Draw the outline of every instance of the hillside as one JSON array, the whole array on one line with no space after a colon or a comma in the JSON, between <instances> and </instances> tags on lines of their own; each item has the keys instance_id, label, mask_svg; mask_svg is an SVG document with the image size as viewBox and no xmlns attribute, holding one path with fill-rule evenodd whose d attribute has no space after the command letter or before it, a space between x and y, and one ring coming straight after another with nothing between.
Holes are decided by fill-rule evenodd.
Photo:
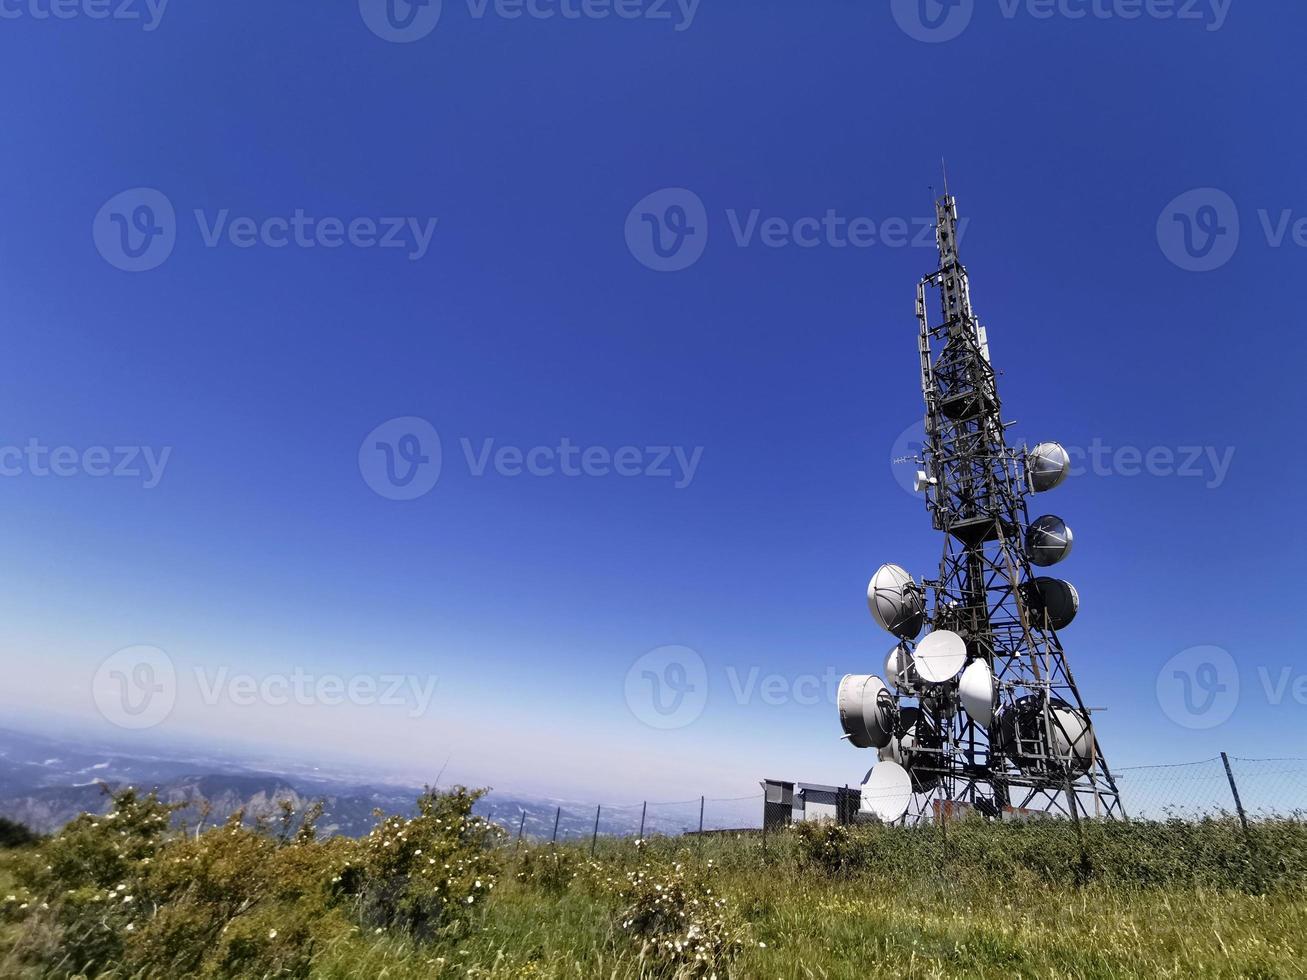
<instances>
[{"instance_id":1,"label":"hillside","mask_svg":"<svg viewBox=\"0 0 1307 980\"><path fill-rule=\"evenodd\" d=\"M851 978L1216 977L1301 978L1307 961L1307 825L1293 820L1258 822L1246 838L1238 821L1088 823L1082 841L1070 823L995 824L977 821L913 829L805 824L767 838L751 833L694 838L602 839L593 858L585 844L518 846L472 811L473 794L423 796L412 819L389 819L360 841L235 827L182 837L167 831L161 804L129 795L118 798L112 816L84 819L41 845L0 852L0 941L0 975L8 977L120 976L451 977L847 977Z\"/></svg>"}]
</instances>

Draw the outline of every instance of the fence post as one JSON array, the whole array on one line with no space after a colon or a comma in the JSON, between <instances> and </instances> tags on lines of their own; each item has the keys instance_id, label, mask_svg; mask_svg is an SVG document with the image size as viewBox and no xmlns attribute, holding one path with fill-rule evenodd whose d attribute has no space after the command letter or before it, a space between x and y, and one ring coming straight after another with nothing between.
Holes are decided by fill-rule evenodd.
<instances>
[{"instance_id":1,"label":"fence post","mask_svg":"<svg viewBox=\"0 0 1307 980\"><path fill-rule=\"evenodd\" d=\"M701 795L701 803L699 819L699 847L702 851L702 846L704 823L704 813L705 797Z\"/></svg>"},{"instance_id":2,"label":"fence post","mask_svg":"<svg viewBox=\"0 0 1307 980\"><path fill-rule=\"evenodd\" d=\"M1229 758L1226 752L1222 751L1221 756L1238 815L1246 835L1249 830L1248 822L1233 773Z\"/></svg>"},{"instance_id":3,"label":"fence post","mask_svg":"<svg viewBox=\"0 0 1307 980\"><path fill-rule=\"evenodd\" d=\"M1070 767L1068 766L1065 772L1065 780L1066 794L1072 817L1078 837L1081 853L1081 874L1087 876L1092 869L1088 853L1079 811L1078 797L1073 785Z\"/></svg>"},{"instance_id":4,"label":"fence post","mask_svg":"<svg viewBox=\"0 0 1307 980\"><path fill-rule=\"evenodd\" d=\"M647 801L642 802L642 812L638 839L643 841L644 835L644 830L646 821L647 807Z\"/></svg>"},{"instance_id":5,"label":"fence post","mask_svg":"<svg viewBox=\"0 0 1307 980\"><path fill-rule=\"evenodd\" d=\"M561 816L561 806L559 806L556 811L556 815L553 832L552 843L556 843L557 839L560 818Z\"/></svg>"},{"instance_id":6,"label":"fence post","mask_svg":"<svg viewBox=\"0 0 1307 980\"><path fill-rule=\"evenodd\" d=\"M1230 761L1226 752L1222 751L1221 757L1244 834L1252 868L1255 876L1261 877L1261 873L1259 856L1251 834L1250 828L1233 773Z\"/></svg>"},{"instance_id":7,"label":"fence post","mask_svg":"<svg viewBox=\"0 0 1307 980\"><path fill-rule=\"evenodd\" d=\"M596 814L592 839L591 857L594 858L597 842L597 835L599 827L601 808L601 804L596 807Z\"/></svg>"},{"instance_id":8,"label":"fence post","mask_svg":"<svg viewBox=\"0 0 1307 980\"><path fill-rule=\"evenodd\" d=\"M515 851L519 849L523 837L525 820L526 818L526 810L524 809L522 813L515 845Z\"/></svg>"}]
</instances>

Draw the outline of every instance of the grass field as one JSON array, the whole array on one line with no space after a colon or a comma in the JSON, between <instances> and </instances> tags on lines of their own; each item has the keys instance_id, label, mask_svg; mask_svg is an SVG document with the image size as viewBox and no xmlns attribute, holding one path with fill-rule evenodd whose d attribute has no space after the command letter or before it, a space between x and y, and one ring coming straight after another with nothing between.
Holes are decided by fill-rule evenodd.
<instances>
[{"instance_id":1,"label":"grass field","mask_svg":"<svg viewBox=\"0 0 1307 980\"><path fill-rule=\"evenodd\" d=\"M1000 888L988 894L963 893L945 884L911 885L863 879L848 882L733 872L720 878L721 893L746 911L752 940L727 972L738 977L845 977L863 980L922 978L1298 977L1307 976L1307 907L1301 899L1193 891L1127 893L1105 888ZM621 978L642 975L639 953L622 943L604 906L582 895L547 897L510 885L488 911L482 933L443 954L443 965L405 944L382 941L363 947L353 944L326 953L315 966L323 977L343 978L364 975L410 978L437 976Z\"/></svg>"},{"instance_id":2,"label":"grass field","mask_svg":"<svg viewBox=\"0 0 1307 980\"><path fill-rule=\"evenodd\" d=\"M593 859L587 845L515 847L471 820L459 824L446 820L394 822L361 843L224 828L182 842L165 834L124 858L119 840L133 832L100 820L56 841L0 853L0 899L14 894L0 928L0 977L309 976L332 978L523 977L801 977L912 978L1307 977L1307 827L1298 820L1258 824L1250 845L1236 821L1087 826L1083 844L1070 825L953 824L947 831L805 826L763 840L755 834L635 841L602 839ZM468 862L465 881L448 870L443 900L411 890L432 852L447 869ZM115 898L137 893L127 912L109 910L89 890ZM422 902L396 900L398 881ZM196 951L199 944L224 950L220 959ZM119 860L103 875L94 865ZM414 907L440 915L414 918Z\"/></svg>"}]
</instances>

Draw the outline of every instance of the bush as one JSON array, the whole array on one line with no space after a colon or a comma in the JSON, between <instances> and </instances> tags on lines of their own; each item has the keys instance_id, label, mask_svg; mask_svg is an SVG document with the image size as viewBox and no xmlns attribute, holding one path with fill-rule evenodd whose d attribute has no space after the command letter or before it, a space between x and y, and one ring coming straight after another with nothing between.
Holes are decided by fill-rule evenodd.
<instances>
[{"instance_id":1,"label":"bush","mask_svg":"<svg viewBox=\"0 0 1307 980\"><path fill-rule=\"evenodd\" d=\"M425 792L418 800L418 815L412 818L388 817L356 845L354 858L342 869L339 891L352 899L363 921L377 929L398 928L419 939L429 939L437 933L458 934L493 889L501 869L500 855L493 849L505 833L497 826L472 814L472 807L485 791L470 791L460 786L448 793Z\"/></svg>"},{"instance_id":2,"label":"bush","mask_svg":"<svg viewBox=\"0 0 1307 980\"><path fill-rule=\"evenodd\" d=\"M116 796L111 811L103 817L83 815L27 853L18 868L20 891L0 905L0 915L23 924L13 955L51 975L90 974L112 967L133 975L307 977L317 952L368 925L371 929L399 929L421 939L462 925L494 887L500 857L492 850L501 832L470 812L480 793L458 789L448 794L426 793L418 800L418 817L386 819L365 839L317 838L315 823L321 808L314 806L298 818L287 803L275 828L264 821L249 827L238 812L223 825L192 834L169 829L174 808L130 790Z\"/></svg>"},{"instance_id":3,"label":"bush","mask_svg":"<svg viewBox=\"0 0 1307 980\"><path fill-rule=\"evenodd\" d=\"M652 972L678 976L705 976L724 971L742 950L744 943L743 928L723 897L716 894L705 877L678 863L668 867L649 864L628 872L613 891L621 906L616 918L617 929L639 947L641 956Z\"/></svg>"},{"instance_id":4,"label":"bush","mask_svg":"<svg viewBox=\"0 0 1307 980\"><path fill-rule=\"evenodd\" d=\"M549 846L528 849L521 853L518 862L518 869L515 876L518 881L550 895L559 895L567 891L580 872L581 864L577 855L571 850Z\"/></svg>"}]
</instances>

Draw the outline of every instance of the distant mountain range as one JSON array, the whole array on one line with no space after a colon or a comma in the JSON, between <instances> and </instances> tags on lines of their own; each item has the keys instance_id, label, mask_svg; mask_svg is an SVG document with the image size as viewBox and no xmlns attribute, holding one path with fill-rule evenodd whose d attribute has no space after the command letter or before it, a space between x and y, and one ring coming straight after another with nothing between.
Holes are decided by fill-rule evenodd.
<instances>
[{"instance_id":1,"label":"distant mountain range","mask_svg":"<svg viewBox=\"0 0 1307 980\"><path fill-rule=\"evenodd\" d=\"M0 814L41 833L52 832L83 812L99 813L107 811L110 791L132 786L142 790L155 790L164 801L187 804L177 818L192 825L201 817L202 803L208 803L206 822L220 822L241 809L249 820L277 816L281 800L289 800L298 812L318 800L325 806L318 828L322 833L363 836L376 824L375 813L411 815L422 787L382 784L325 775L311 766L280 772L265 763L248 765L217 757L130 754L81 742L0 729ZM595 803L522 797L495 791L479 802L476 811L511 831L531 838L550 839L557 818L559 839L588 837L595 827ZM698 828L698 801L680 804L650 805L645 816L645 833L674 835ZM759 826L761 802L732 801L725 803L713 802L704 823L707 828ZM601 835L634 835L640 830L640 806L606 807L599 812Z\"/></svg>"}]
</instances>

